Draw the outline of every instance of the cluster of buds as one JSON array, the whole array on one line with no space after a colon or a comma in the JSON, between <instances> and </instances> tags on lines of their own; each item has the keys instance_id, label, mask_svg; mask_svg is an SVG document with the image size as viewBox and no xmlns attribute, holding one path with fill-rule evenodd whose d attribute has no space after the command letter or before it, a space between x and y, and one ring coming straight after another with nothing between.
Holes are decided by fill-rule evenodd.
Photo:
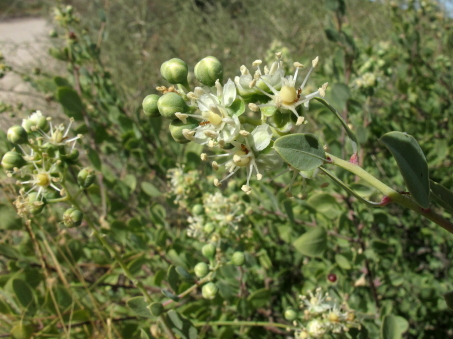
<instances>
[{"instance_id":1,"label":"cluster of buds","mask_svg":"<svg viewBox=\"0 0 453 339\"><path fill-rule=\"evenodd\" d=\"M294 326L300 327L295 334L295 339L317 339L331 337L332 333L336 334L348 332L350 328L360 328L360 324L355 317L355 312L347 308L345 304L338 306L336 302L332 300L328 293L323 293L321 288L317 288L315 293L309 292L309 295L299 295L301 312L291 309L286 310L284 315L287 321L292 321Z\"/></svg>"},{"instance_id":2,"label":"cluster of buds","mask_svg":"<svg viewBox=\"0 0 453 339\"><path fill-rule=\"evenodd\" d=\"M16 183L21 187L17 198L14 203L19 215L25 217L38 214L44 209L45 205L70 200L64 187L69 167L75 167L79 169L77 179L80 190L88 188L95 181L95 172L89 168L80 169L77 165L79 154L78 150L74 147L81 135L72 138L68 137L73 120L72 118L66 128L63 124L54 126L50 118L38 111L22 121L22 125L16 125L9 128L7 132L7 139L15 147L10 151L6 152L2 157L1 164L8 177L17 179ZM72 206L63 213L63 222L68 228L81 225L83 217L82 212Z\"/></svg>"},{"instance_id":3,"label":"cluster of buds","mask_svg":"<svg viewBox=\"0 0 453 339\"><path fill-rule=\"evenodd\" d=\"M306 123L303 114L302 107L308 107L309 101L317 96L324 97L327 83L312 93L304 93L309 76L318 63L318 58L314 59L305 77L299 79L299 74L304 65L295 62L295 74L286 76L281 58L281 53L277 53L275 62L261 69L262 60L257 60L252 64L257 70L253 73L245 66L240 67L241 75L227 81L223 86L223 65L213 56L206 57L196 64L193 74L202 85L190 90L188 82L188 68L185 62L176 58L164 62L161 67L161 75L172 85L169 87L161 86L157 88L163 95L150 94L143 101L143 113L151 118L160 116L171 119L169 128L173 139L180 143L194 142L209 147L213 154L201 153L201 159L207 162L210 158L214 170L224 168L228 174L222 180L214 179L215 186L219 186L238 171L245 168L247 175L247 179L241 190L248 194L252 192L250 181L253 175L258 180L262 179L263 173L274 170L282 166L283 160L273 148L274 140L282 135L287 134L296 126Z\"/></svg>"}]
</instances>

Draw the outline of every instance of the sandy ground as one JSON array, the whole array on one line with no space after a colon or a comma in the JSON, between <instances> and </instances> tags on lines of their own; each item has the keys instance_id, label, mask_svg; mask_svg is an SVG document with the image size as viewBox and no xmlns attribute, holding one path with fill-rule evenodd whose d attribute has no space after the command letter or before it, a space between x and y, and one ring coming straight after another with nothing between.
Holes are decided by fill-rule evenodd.
<instances>
[{"instance_id":1,"label":"sandy ground","mask_svg":"<svg viewBox=\"0 0 453 339\"><path fill-rule=\"evenodd\" d=\"M44 19L36 18L28 18L26 19L17 19L9 21L0 22L0 50L6 59L6 63L12 65L16 70L25 71L24 65L35 64L41 64L45 57L48 46L47 42L47 36L48 28ZM19 102L24 102L29 109L39 108L44 104L43 100L38 99L32 88L27 84L16 74L9 73L0 80L0 101L9 104L15 104Z\"/></svg>"}]
</instances>

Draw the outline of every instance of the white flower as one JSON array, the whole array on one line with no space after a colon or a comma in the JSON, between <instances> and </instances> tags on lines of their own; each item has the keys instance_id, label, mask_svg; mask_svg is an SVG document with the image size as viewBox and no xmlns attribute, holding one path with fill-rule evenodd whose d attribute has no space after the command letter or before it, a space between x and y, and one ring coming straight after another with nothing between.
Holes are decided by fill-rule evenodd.
<instances>
[{"instance_id":1,"label":"white flower","mask_svg":"<svg viewBox=\"0 0 453 339\"><path fill-rule=\"evenodd\" d=\"M315 319L308 323L306 328L309 335L313 337L314 338L322 338L326 332L327 330L326 326L325 325L322 321Z\"/></svg>"},{"instance_id":2,"label":"white flower","mask_svg":"<svg viewBox=\"0 0 453 339\"><path fill-rule=\"evenodd\" d=\"M216 96L206 88L197 87L193 93L187 95L198 107L200 114L175 114L183 123L188 116L201 120L200 126L192 130L185 130L184 135L189 139L199 144L213 146L217 144L221 146L232 141L238 136L240 129L240 123L238 117L231 112L229 108L236 99L236 87L230 78L223 87L217 80L215 85L217 90Z\"/></svg>"},{"instance_id":3,"label":"white flower","mask_svg":"<svg viewBox=\"0 0 453 339\"><path fill-rule=\"evenodd\" d=\"M328 293L323 294L321 288L316 288L316 294L313 294L310 290L309 294L310 298L309 300L306 295L300 296L301 301L301 307L306 307L309 313L322 313L328 310L332 307L331 303L327 303L324 301L330 301L331 299Z\"/></svg>"},{"instance_id":4,"label":"white flower","mask_svg":"<svg viewBox=\"0 0 453 339\"><path fill-rule=\"evenodd\" d=\"M299 69L303 67L300 63L295 63L296 70L294 76L282 77L281 80L281 86L280 90L277 89L262 76L260 78L269 88L273 94L270 94L258 87L257 88L264 94L271 98L272 100L265 104L259 105L259 107L265 107L272 106L278 109L288 110L295 114L298 118L296 125L302 124L304 120L302 116L301 118L296 110L299 105L303 104L307 107L310 100L317 96L324 97L326 88L328 84L326 83L316 91L310 94L303 95L302 92L314 67L318 64L318 57L312 61L312 65L300 87L296 88L297 77Z\"/></svg>"}]
</instances>

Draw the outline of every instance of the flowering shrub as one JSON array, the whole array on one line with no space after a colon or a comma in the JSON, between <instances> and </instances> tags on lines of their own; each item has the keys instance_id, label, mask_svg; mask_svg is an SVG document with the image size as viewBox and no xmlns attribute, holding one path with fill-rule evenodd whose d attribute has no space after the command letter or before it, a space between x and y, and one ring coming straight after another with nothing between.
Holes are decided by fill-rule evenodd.
<instances>
[{"instance_id":1,"label":"flowering shrub","mask_svg":"<svg viewBox=\"0 0 453 339\"><path fill-rule=\"evenodd\" d=\"M436 2L372 3L354 8L342 0L325 1L321 12L333 20L324 26L325 39L332 42L332 53L299 52L297 27L291 27L291 39L273 34L254 55L232 51L211 45L209 36L225 36L232 30L224 25L210 25L196 54L212 55L197 61L184 48L171 51L189 62L173 57L145 77L153 86L132 89L121 66L111 70L117 56L101 50L119 50L111 30L114 15L144 13L139 1L123 1L105 5L89 2L82 16L71 6L60 5L52 11L55 24L49 54L63 66L59 76L40 69L25 74L4 62L1 73L16 72L43 94L49 104L40 111L26 104L2 103L0 111L11 114L0 137L3 200L0 205L2 224L0 299L1 335L17 338L266 338L420 338L452 336L448 307L452 309L451 220L453 195L451 188L450 88L450 22ZM248 3L172 2L167 3L187 12L174 22L225 20L242 26L241 16L258 21L256 4ZM389 15L389 29L381 41L356 33L345 6L358 16L360 8L368 6ZM139 50L140 59L130 67L149 61L142 34L148 22L134 19L125 29L137 45L128 56ZM279 11L301 15L299 3L284 2L281 8L272 3L265 24L267 28ZM171 39L179 39L172 28ZM249 59L261 55L265 61Z\"/></svg>"}]
</instances>

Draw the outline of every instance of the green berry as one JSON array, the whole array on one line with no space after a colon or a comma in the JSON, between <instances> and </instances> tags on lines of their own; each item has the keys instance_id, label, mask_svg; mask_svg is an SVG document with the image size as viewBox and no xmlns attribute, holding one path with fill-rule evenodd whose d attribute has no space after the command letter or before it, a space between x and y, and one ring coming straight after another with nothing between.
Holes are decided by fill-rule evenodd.
<instances>
[{"instance_id":1,"label":"green berry","mask_svg":"<svg viewBox=\"0 0 453 339\"><path fill-rule=\"evenodd\" d=\"M23 119L22 126L26 131L28 133L35 132L33 131L39 130L43 130L41 131L47 132L51 129L49 125L46 117L42 115L40 111L38 111L34 113L27 119Z\"/></svg>"},{"instance_id":2,"label":"green berry","mask_svg":"<svg viewBox=\"0 0 453 339\"><path fill-rule=\"evenodd\" d=\"M192 214L196 216L198 216L202 214L203 214L204 210L204 209L203 205L199 204L197 204L193 206L192 210Z\"/></svg>"},{"instance_id":3,"label":"green berry","mask_svg":"<svg viewBox=\"0 0 453 339\"><path fill-rule=\"evenodd\" d=\"M284 314L285 319L288 321L292 321L296 319L298 315L293 309L287 309Z\"/></svg>"},{"instance_id":4,"label":"green berry","mask_svg":"<svg viewBox=\"0 0 453 339\"><path fill-rule=\"evenodd\" d=\"M198 123L195 119L191 118L187 118L186 124L185 124L179 119L175 119L170 123L169 128L170 132L172 136L175 141L182 144L187 143L191 140L186 138L183 134L183 129L187 129L191 130L200 125Z\"/></svg>"},{"instance_id":5,"label":"green berry","mask_svg":"<svg viewBox=\"0 0 453 339\"><path fill-rule=\"evenodd\" d=\"M199 278L203 278L204 277L208 274L209 270L208 266L207 264L203 262L199 262L194 268L195 275Z\"/></svg>"},{"instance_id":6,"label":"green berry","mask_svg":"<svg viewBox=\"0 0 453 339\"><path fill-rule=\"evenodd\" d=\"M174 84L187 84L188 69L187 65L182 59L174 58L167 61L162 64L160 70L161 74L169 83Z\"/></svg>"},{"instance_id":7,"label":"green berry","mask_svg":"<svg viewBox=\"0 0 453 339\"><path fill-rule=\"evenodd\" d=\"M206 234L210 234L215 231L216 228L214 223L206 223L203 228L203 230Z\"/></svg>"},{"instance_id":8,"label":"green berry","mask_svg":"<svg viewBox=\"0 0 453 339\"><path fill-rule=\"evenodd\" d=\"M15 168L19 168L23 167L26 163L24 159L21 154L13 150L13 151L6 152L2 159L1 164L4 169L8 171L10 171L14 169Z\"/></svg>"},{"instance_id":9,"label":"green berry","mask_svg":"<svg viewBox=\"0 0 453 339\"><path fill-rule=\"evenodd\" d=\"M202 287L202 296L206 299L214 299L218 291L218 287L214 284L215 283L209 282Z\"/></svg>"},{"instance_id":10,"label":"green berry","mask_svg":"<svg viewBox=\"0 0 453 339\"><path fill-rule=\"evenodd\" d=\"M93 184L96 178L96 174L94 170L91 168L82 168L84 169L80 170L77 176L77 181L79 185L82 189L86 189L87 188Z\"/></svg>"},{"instance_id":11,"label":"green berry","mask_svg":"<svg viewBox=\"0 0 453 339\"><path fill-rule=\"evenodd\" d=\"M219 60L213 56L209 56L204 58L196 64L194 71L195 77L203 84L211 87L215 85L216 80L219 80L221 83L223 79L223 67Z\"/></svg>"},{"instance_id":12,"label":"green berry","mask_svg":"<svg viewBox=\"0 0 453 339\"><path fill-rule=\"evenodd\" d=\"M158 108L157 103L159 99L159 96L155 94L151 94L147 96L143 99L142 105L143 111L146 116L151 117L160 117L160 114Z\"/></svg>"},{"instance_id":13,"label":"green berry","mask_svg":"<svg viewBox=\"0 0 453 339\"><path fill-rule=\"evenodd\" d=\"M189 107L181 96L174 92L169 92L160 97L157 102L157 106L160 113L163 117L171 119L176 119L175 113L179 112L181 113L185 113L189 111Z\"/></svg>"},{"instance_id":14,"label":"green berry","mask_svg":"<svg viewBox=\"0 0 453 339\"><path fill-rule=\"evenodd\" d=\"M202 247L202 252L203 256L210 260L212 260L214 257L216 253L216 247L212 244L207 244Z\"/></svg>"},{"instance_id":15,"label":"green berry","mask_svg":"<svg viewBox=\"0 0 453 339\"><path fill-rule=\"evenodd\" d=\"M242 266L244 264L245 260L245 256L243 252L240 252L238 251L234 253L231 260L232 263L237 266Z\"/></svg>"},{"instance_id":16,"label":"green berry","mask_svg":"<svg viewBox=\"0 0 453 339\"><path fill-rule=\"evenodd\" d=\"M75 208L69 208L64 212L63 217L63 221L66 227L76 227L81 225L83 218L83 213L79 210Z\"/></svg>"},{"instance_id":17,"label":"green berry","mask_svg":"<svg viewBox=\"0 0 453 339\"><path fill-rule=\"evenodd\" d=\"M10 127L7 132L7 140L14 144L23 144L28 143L28 135L26 131L22 126L17 125Z\"/></svg>"}]
</instances>

